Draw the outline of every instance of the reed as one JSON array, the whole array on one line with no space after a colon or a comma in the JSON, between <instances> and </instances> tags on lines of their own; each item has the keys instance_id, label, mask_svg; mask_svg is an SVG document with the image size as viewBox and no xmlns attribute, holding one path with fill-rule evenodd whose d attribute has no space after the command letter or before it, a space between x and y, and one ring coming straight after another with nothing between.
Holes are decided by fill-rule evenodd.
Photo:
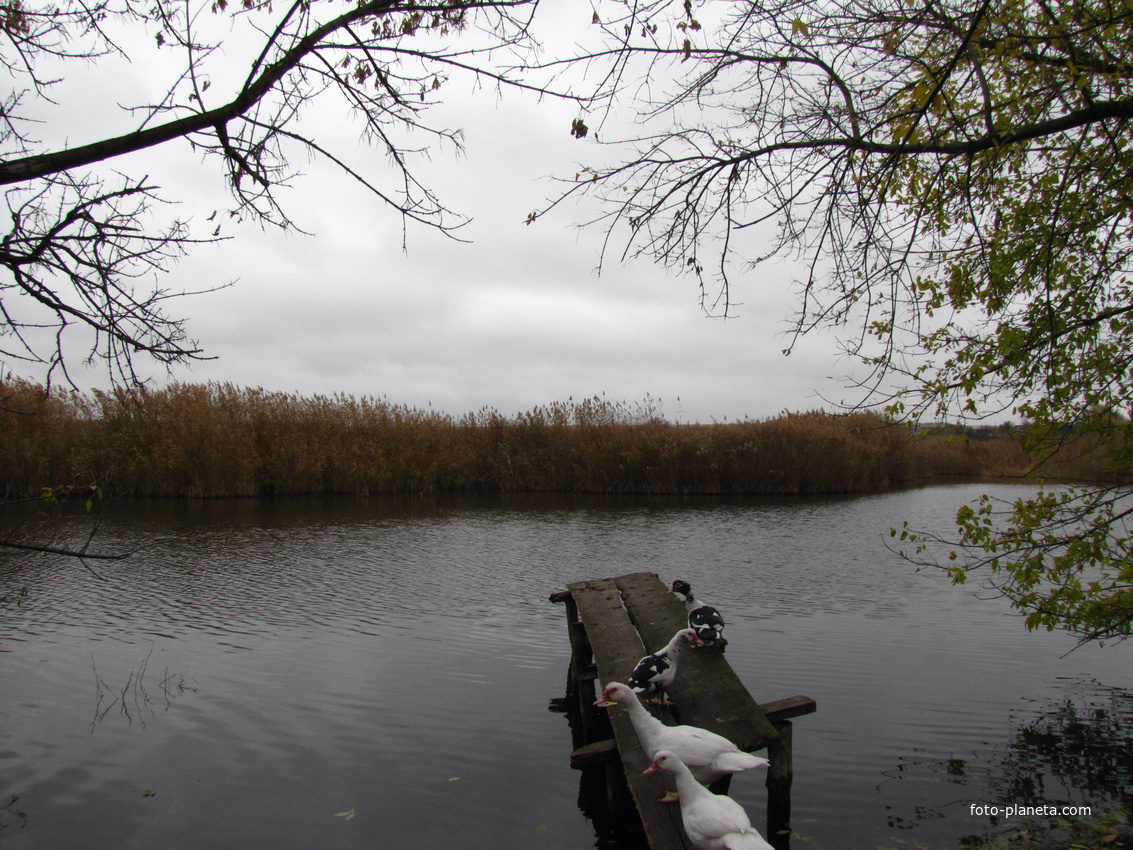
<instances>
[{"instance_id":1,"label":"reed","mask_svg":"<svg viewBox=\"0 0 1133 850\"><path fill-rule=\"evenodd\" d=\"M767 420L693 425L666 423L653 399L629 405L599 397L543 405L511 417L489 407L460 417L393 403L389 399L343 395L305 397L224 383L170 385L164 388L60 393L26 381L0 382L0 470L6 500L39 496L45 488L96 482L107 496L244 497L269 495L548 491L619 494L807 494L863 492L940 475L1015 475L1027 470L1028 458L1010 434L979 440L956 434L919 435L875 413L788 412Z\"/></svg>"},{"instance_id":2,"label":"reed","mask_svg":"<svg viewBox=\"0 0 1133 850\"><path fill-rule=\"evenodd\" d=\"M0 382L0 477L5 501L40 496L46 488L54 488L92 477L99 463L91 454L99 443L97 411L82 394L48 393L39 385L21 381Z\"/></svg>"}]
</instances>

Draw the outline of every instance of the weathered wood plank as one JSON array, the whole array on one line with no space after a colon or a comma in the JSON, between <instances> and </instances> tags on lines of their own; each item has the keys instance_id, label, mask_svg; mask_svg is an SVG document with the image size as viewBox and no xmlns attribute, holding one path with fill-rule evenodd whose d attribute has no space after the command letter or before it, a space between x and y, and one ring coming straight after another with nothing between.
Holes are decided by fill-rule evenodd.
<instances>
[{"instance_id":1,"label":"weathered wood plank","mask_svg":"<svg viewBox=\"0 0 1133 850\"><path fill-rule=\"evenodd\" d=\"M645 651L639 635L625 612L620 592L612 578L571 583L568 587L577 605L580 619L585 625L602 682L623 680ZM607 710L621 756L627 781L652 850L689 850L691 846L680 823L679 806L660 802L672 780L666 780L667 774L642 775L651 762L642 749L627 713L623 707L614 706Z\"/></svg>"},{"instance_id":2,"label":"weathered wood plank","mask_svg":"<svg viewBox=\"0 0 1133 850\"><path fill-rule=\"evenodd\" d=\"M677 676L669 692L679 711L679 722L702 727L722 735L748 751L761 749L777 737L777 733L719 649L711 647L685 649L681 654ZM642 572L619 577L614 580L627 613L651 652L667 643L676 632L687 626L687 609L675 596L669 593L655 573Z\"/></svg>"},{"instance_id":3,"label":"weathered wood plank","mask_svg":"<svg viewBox=\"0 0 1133 850\"><path fill-rule=\"evenodd\" d=\"M570 756L570 764L572 768L578 768L595 761L600 761L618 756L618 749L616 739L611 738L593 742L582 746L574 750Z\"/></svg>"},{"instance_id":4,"label":"weathered wood plank","mask_svg":"<svg viewBox=\"0 0 1133 850\"><path fill-rule=\"evenodd\" d=\"M800 695L760 704L759 708L770 722L774 723L816 712L817 708L816 701L812 698Z\"/></svg>"},{"instance_id":5,"label":"weathered wood plank","mask_svg":"<svg viewBox=\"0 0 1133 850\"><path fill-rule=\"evenodd\" d=\"M626 615L620 592L613 579L578 581L568 585L597 664L600 678L604 680L610 675L615 675L627 664L632 665L643 654L641 638Z\"/></svg>"}]
</instances>

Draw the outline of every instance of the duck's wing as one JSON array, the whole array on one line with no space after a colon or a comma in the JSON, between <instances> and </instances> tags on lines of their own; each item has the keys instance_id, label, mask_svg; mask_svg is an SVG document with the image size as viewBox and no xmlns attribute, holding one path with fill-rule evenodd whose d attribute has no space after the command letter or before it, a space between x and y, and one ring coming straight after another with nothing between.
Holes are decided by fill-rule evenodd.
<instances>
[{"instance_id":1,"label":"duck's wing","mask_svg":"<svg viewBox=\"0 0 1133 850\"><path fill-rule=\"evenodd\" d=\"M724 836L724 850L774 850L773 846L764 839L753 827L748 831L736 834Z\"/></svg>"},{"instance_id":2,"label":"duck's wing","mask_svg":"<svg viewBox=\"0 0 1133 850\"><path fill-rule=\"evenodd\" d=\"M739 751L735 744L723 736L700 727L685 725L666 727L665 737L679 743L681 750L694 754L704 761L691 761L682 754L682 760L691 767L697 764L706 764L722 753ZM678 750L677 746L665 747L665 749Z\"/></svg>"},{"instance_id":3,"label":"duck's wing","mask_svg":"<svg viewBox=\"0 0 1133 850\"><path fill-rule=\"evenodd\" d=\"M758 768L767 768L770 764L768 759L740 751L721 752L712 762L717 769L729 772L738 772Z\"/></svg>"},{"instance_id":4,"label":"duck's wing","mask_svg":"<svg viewBox=\"0 0 1133 850\"><path fill-rule=\"evenodd\" d=\"M627 683L634 691L640 687L649 687L654 685L672 665L671 659L662 655L649 655L640 659L628 679Z\"/></svg>"},{"instance_id":5,"label":"duck's wing","mask_svg":"<svg viewBox=\"0 0 1133 850\"><path fill-rule=\"evenodd\" d=\"M709 838L719 839L733 833L740 834L752 828L749 817L741 805L728 796L707 793L686 806L682 807L682 819L686 830L691 838L695 834Z\"/></svg>"},{"instance_id":6,"label":"duck's wing","mask_svg":"<svg viewBox=\"0 0 1133 850\"><path fill-rule=\"evenodd\" d=\"M703 626L709 626L722 629L726 624L719 610L712 606L708 605L703 605L689 612L689 619L690 627L697 628L698 625Z\"/></svg>"}]
</instances>

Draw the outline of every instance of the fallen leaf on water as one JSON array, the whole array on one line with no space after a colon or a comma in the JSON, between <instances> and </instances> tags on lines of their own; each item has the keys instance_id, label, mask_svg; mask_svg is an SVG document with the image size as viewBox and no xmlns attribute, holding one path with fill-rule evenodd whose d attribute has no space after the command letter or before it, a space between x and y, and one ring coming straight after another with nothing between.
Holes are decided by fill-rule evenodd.
<instances>
[{"instance_id":1,"label":"fallen leaf on water","mask_svg":"<svg viewBox=\"0 0 1133 850\"><path fill-rule=\"evenodd\" d=\"M447 780L449 782L459 781L460 777L452 777Z\"/></svg>"},{"instance_id":2,"label":"fallen leaf on water","mask_svg":"<svg viewBox=\"0 0 1133 850\"><path fill-rule=\"evenodd\" d=\"M341 817L347 820L353 819L355 816L355 809L352 807L350 810L338 813L335 814L335 817Z\"/></svg>"},{"instance_id":3,"label":"fallen leaf on water","mask_svg":"<svg viewBox=\"0 0 1133 850\"><path fill-rule=\"evenodd\" d=\"M151 797L156 795L156 791L148 789L143 791L143 796L147 797Z\"/></svg>"}]
</instances>

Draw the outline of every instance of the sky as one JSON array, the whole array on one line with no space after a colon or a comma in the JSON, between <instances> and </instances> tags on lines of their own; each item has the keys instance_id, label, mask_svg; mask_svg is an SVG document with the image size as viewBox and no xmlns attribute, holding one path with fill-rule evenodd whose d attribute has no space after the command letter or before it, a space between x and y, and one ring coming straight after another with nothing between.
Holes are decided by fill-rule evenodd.
<instances>
[{"instance_id":1,"label":"sky","mask_svg":"<svg viewBox=\"0 0 1133 850\"><path fill-rule=\"evenodd\" d=\"M766 264L734 276L735 315L725 320L704 315L695 279L674 275L645 258L623 263L617 237L598 272L604 231L577 227L598 209L587 202L564 205L529 226L525 217L557 192L553 177L569 176L608 153L592 138L574 139L569 131L577 106L508 92L502 98L455 82L437 121L464 129L465 152L438 150L417 166L447 206L473 218L457 242L413 224L403 238L401 218L359 186L319 163L298 162L304 173L283 196L288 214L305 233L225 226L226 242L198 248L172 270L167 285L191 290L231 283L226 289L181 300L171 308L188 318L187 331L214 360L148 371L156 383L217 381L306 395L342 393L437 409L455 416L489 407L509 416L548 403L599 396L632 404L649 399L669 421L704 422L758 419L857 400L844 377L855 365L839 357L835 338L818 334L804 338L787 357L785 331L797 297L790 263ZM133 174L150 173L207 234L206 211L225 202L218 164L202 163L182 140L112 164ZM156 78L143 63L97 65L95 74L72 81L63 102L72 142L87 141L89 132L108 134L114 128L94 104L112 79L115 102L141 101ZM361 148L355 125L328 115L322 136L381 174L381 154ZM86 371L79 380L91 386L106 386L103 374Z\"/></svg>"}]
</instances>

